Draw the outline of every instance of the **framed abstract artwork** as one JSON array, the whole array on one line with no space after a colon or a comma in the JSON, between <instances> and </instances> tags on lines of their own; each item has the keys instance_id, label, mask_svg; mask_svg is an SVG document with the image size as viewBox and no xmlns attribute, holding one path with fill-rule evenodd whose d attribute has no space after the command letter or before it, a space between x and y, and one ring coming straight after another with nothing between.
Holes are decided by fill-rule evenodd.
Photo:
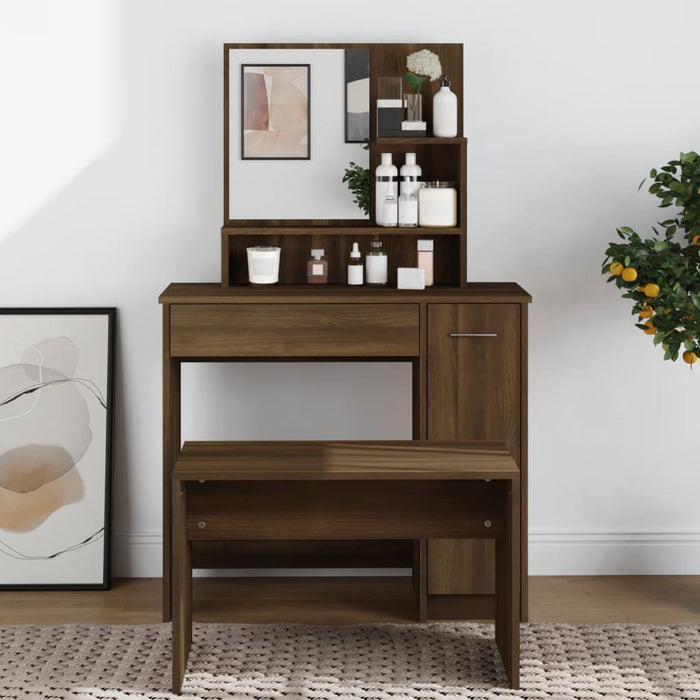
<instances>
[{"instance_id":1,"label":"framed abstract artwork","mask_svg":"<svg viewBox=\"0 0 700 700\"><path fill-rule=\"evenodd\" d=\"M255 65L243 64L241 70L241 159L310 159L310 64L269 64Z\"/></svg>"},{"instance_id":2,"label":"framed abstract artwork","mask_svg":"<svg viewBox=\"0 0 700 700\"><path fill-rule=\"evenodd\" d=\"M108 588L110 584L110 492L112 449L112 415L115 308L0 309L0 588Z\"/></svg>"}]
</instances>

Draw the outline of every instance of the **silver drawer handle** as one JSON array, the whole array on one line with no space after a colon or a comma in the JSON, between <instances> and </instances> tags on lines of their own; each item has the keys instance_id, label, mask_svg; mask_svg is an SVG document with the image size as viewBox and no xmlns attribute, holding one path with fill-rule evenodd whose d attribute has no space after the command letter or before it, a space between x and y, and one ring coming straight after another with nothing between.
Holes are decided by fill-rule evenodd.
<instances>
[{"instance_id":1,"label":"silver drawer handle","mask_svg":"<svg viewBox=\"0 0 700 700\"><path fill-rule=\"evenodd\" d=\"M452 337L496 337L499 335L496 333L450 333L449 336Z\"/></svg>"}]
</instances>

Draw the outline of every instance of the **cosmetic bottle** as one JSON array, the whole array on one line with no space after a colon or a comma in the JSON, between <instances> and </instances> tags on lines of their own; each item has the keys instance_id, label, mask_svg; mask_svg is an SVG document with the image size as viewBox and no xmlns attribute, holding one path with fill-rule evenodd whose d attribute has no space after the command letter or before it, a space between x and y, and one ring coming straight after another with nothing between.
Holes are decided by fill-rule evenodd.
<instances>
[{"instance_id":1,"label":"cosmetic bottle","mask_svg":"<svg viewBox=\"0 0 700 700\"><path fill-rule=\"evenodd\" d=\"M405 153L405 163L401 168L399 173L400 177L400 181L399 185L400 189L399 194L411 192L417 196L420 185L420 179L422 175L422 168L416 162L416 153Z\"/></svg>"},{"instance_id":2,"label":"cosmetic bottle","mask_svg":"<svg viewBox=\"0 0 700 700\"><path fill-rule=\"evenodd\" d=\"M398 169L392 163L392 153L381 153L381 164L377 166L375 173L375 222L379 225L397 225L395 224L384 224L383 219L383 207L385 200L389 194L393 194L394 198L398 198L398 189L397 185Z\"/></svg>"},{"instance_id":3,"label":"cosmetic bottle","mask_svg":"<svg viewBox=\"0 0 700 700\"><path fill-rule=\"evenodd\" d=\"M433 240L419 239L417 242L417 267L423 269L425 273L424 279L424 283L426 287L434 285L433 249L434 245Z\"/></svg>"},{"instance_id":4,"label":"cosmetic bottle","mask_svg":"<svg viewBox=\"0 0 700 700\"><path fill-rule=\"evenodd\" d=\"M446 74L440 83L441 87L435 94L433 98L433 135L437 137L453 137L457 135L458 128L457 121L457 97L450 89L450 83Z\"/></svg>"},{"instance_id":5,"label":"cosmetic bottle","mask_svg":"<svg viewBox=\"0 0 700 700\"><path fill-rule=\"evenodd\" d=\"M307 263L307 280L309 284L324 284L328 282L328 261L323 259L324 251L323 249L312 249L311 252L312 257Z\"/></svg>"},{"instance_id":6,"label":"cosmetic bottle","mask_svg":"<svg viewBox=\"0 0 700 700\"><path fill-rule=\"evenodd\" d=\"M366 281L368 285L386 285L388 278L388 259L386 251L382 248L382 244L377 234L371 244L371 249L366 255Z\"/></svg>"},{"instance_id":7,"label":"cosmetic bottle","mask_svg":"<svg viewBox=\"0 0 700 700\"><path fill-rule=\"evenodd\" d=\"M395 194L390 192L386 196L382 204L381 211L382 226L393 227L397 226L398 220L398 202Z\"/></svg>"},{"instance_id":8,"label":"cosmetic bottle","mask_svg":"<svg viewBox=\"0 0 700 700\"><path fill-rule=\"evenodd\" d=\"M399 196L398 211L398 227L413 227L418 225L418 201L416 195L412 192L404 192Z\"/></svg>"},{"instance_id":9,"label":"cosmetic bottle","mask_svg":"<svg viewBox=\"0 0 700 700\"><path fill-rule=\"evenodd\" d=\"M354 241L352 248L348 264L348 285L354 286L363 284L364 270L358 243Z\"/></svg>"}]
</instances>

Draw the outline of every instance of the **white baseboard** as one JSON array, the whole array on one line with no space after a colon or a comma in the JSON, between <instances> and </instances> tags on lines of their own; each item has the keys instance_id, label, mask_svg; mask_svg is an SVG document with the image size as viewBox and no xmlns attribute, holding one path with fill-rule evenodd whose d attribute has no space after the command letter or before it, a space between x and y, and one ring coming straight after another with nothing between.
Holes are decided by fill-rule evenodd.
<instances>
[{"instance_id":1,"label":"white baseboard","mask_svg":"<svg viewBox=\"0 0 700 700\"><path fill-rule=\"evenodd\" d=\"M529 536L529 575L700 575L700 533L675 531L648 533L554 533L532 532Z\"/></svg>"},{"instance_id":2,"label":"white baseboard","mask_svg":"<svg viewBox=\"0 0 700 700\"><path fill-rule=\"evenodd\" d=\"M650 533L562 533L532 532L529 537L529 575L700 575L700 533L675 531ZM114 577L161 577L161 535L152 533L130 534L114 534L112 556ZM336 576L349 574L346 569L305 569L301 570L281 569L270 570L201 571L199 575L270 576L313 576L317 575ZM351 573L364 576L409 575L408 569L361 569Z\"/></svg>"}]
</instances>

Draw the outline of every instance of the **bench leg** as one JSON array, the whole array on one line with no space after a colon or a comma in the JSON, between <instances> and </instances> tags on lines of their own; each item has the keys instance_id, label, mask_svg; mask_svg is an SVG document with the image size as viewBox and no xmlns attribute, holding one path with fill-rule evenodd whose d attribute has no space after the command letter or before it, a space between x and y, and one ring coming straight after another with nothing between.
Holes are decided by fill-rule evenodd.
<instances>
[{"instance_id":1,"label":"bench leg","mask_svg":"<svg viewBox=\"0 0 700 700\"><path fill-rule=\"evenodd\" d=\"M416 601L417 615L418 622L425 622L427 618L427 539L414 540L413 580L413 587Z\"/></svg>"},{"instance_id":2,"label":"bench leg","mask_svg":"<svg viewBox=\"0 0 700 700\"><path fill-rule=\"evenodd\" d=\"M184 678L191 641L192 621L191 596L191 581L192 577L191 560L191 544L186 540L184 514L185 497L182 484L177 481L173 483L172 506L172 537L173 573L172 588L173 592L172 607L172 692L180 695Z\"/></svg>"},{"instance_id":3,"label":"bench leg","mask_svg":"<svg viewBox=\"0 0 700 700\"><path fill-rule=\"evenodd\" d=\"M520 659L520 611L519 607L520 593L520 548L519 544L520 532L519 484L517 479L507 486L509 490L507 499L504 537L496 539L496 565L495 630L496 642L505 667L511 689L519 689Z\"/></svg>"}]
</instances>

